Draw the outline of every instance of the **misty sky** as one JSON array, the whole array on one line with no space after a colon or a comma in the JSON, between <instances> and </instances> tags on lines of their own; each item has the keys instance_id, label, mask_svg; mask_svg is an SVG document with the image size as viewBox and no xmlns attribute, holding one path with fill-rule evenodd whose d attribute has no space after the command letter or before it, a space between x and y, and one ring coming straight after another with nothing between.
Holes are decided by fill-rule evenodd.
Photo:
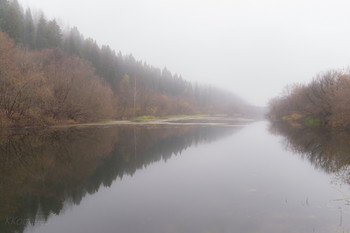
<instances>
[{"instance_id":1,"label":"misty sky","mask_svg":"<svg viewBox=\"0 0 350 233\"><path fill-rule=\"evenodd\" d=\"M111 48L124 54L132 53L136 59L140 59L159 68L167 67L171 72L181 74L185 79L210 84L227 89L239 95L251 103L264 106L270 98L280 94L285 85L297 82L307 83L317 74L323 71L347 68L350 64L350 0L122 0L21 0L20 2L34 9L42 9L48 18L57 18L59 22L67 26L76 26L85 36L95 38L99 44L109 44Z\"/></svg>"}]
</instances>

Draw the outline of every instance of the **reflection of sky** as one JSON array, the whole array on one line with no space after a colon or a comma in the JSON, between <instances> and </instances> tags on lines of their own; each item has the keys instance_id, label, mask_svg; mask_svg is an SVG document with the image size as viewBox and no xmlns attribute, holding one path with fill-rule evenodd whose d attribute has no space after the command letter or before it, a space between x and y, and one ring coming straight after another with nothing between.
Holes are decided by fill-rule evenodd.
<instances>
[{"instance_id":1,"label":"reflection of sky","mask_svg":"<svg viewBox=\"0 0 350 233\"><path fill-rule=\"evenodd\" d=\"M280 142L281 138L267 134L265 123L254 123L228 138L219 141L190 148L182 152L181 156L174 156L166 162L158 162L136 172L133 177L126 176L114 182L110 188L101 188L99 192L83 199L80 205L67 209L59 216L51 216L47 223L27 231L41 233L72 232L76 233L113 232L129 233L204 232L241 232L267 232L271 233L292 232L304 233L317 232L325 233L334 232L342 232L340 224L346 229L350 229L350 210L343 202L335 200L343 197L339 190L330 184L330 179L325 173L315 170L312 165L289 152L284 151ZM342 189L344 193L350 193L347 187Z\"/></svg>"}]
</instances>

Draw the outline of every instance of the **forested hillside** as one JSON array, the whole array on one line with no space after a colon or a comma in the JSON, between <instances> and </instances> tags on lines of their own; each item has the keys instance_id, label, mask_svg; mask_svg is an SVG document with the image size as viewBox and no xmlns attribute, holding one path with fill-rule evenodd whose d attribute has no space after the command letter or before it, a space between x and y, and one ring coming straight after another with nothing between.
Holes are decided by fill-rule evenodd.
<instances>
[{"instance_id":1,"label":"forested hillside","mask_svg":"<svg viewBox=\"0 0 350 233\"><path fill-rule=\"evenodd\" d=\"M0 58L0 125L7 125L50 124L61 122L82 122L105 119L125 119L142 115L154 115L159 116L181 114L224 114L246 116L253 116L256 112L256 108L249 105L232 93L209 86L191 83L183 79L180 75L172 74L169 70L156 68L136 59L131 55L124 55L116 52L106 45L100 46L93 38L86 38L75 28L64 30L54 19L50 20L41 13L32 14L30 9L23 9L16 0L0 0Z\"/></svg>"}]
</instances>

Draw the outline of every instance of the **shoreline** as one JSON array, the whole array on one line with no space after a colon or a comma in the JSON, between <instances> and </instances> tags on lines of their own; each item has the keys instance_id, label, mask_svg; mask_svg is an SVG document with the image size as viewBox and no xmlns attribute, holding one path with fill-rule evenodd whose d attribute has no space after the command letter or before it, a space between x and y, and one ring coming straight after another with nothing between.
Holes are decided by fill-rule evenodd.
<instances>
[{"instance_id":1,"label":"shoreline","mask_svg":"<svg viewBox=\"0 0 350 233\"><path fill-rule=\"evenodd\" d=\"M174 118L163 118L146 120L142 121L122 120L115 120L104 122L80 123L75 124L53 125L48 128L61 128L78 127L99 126L130 125L177 125L182 126L180 125L187 126L207 126L211 125L218 126L242 126L246 125L255 121L254 119L243 118L225 117L176 117Z\"/></svg>"},{"instance_id":2,"label":"shoreline","mask_svg":"<svg viewBox=\"0 0 350 233\"><path fill-rule=\"evenodd\" d=\"M184 117L177 117L161 118L149 119L140 121L126 120L109 120L96 122L84 123L79 123L67 124L67 123L48 125L35 125L31 126L11 127L1 127L0 130L17 130L40 129L47 129L64 128L83 127L106 126L133 126L161 125L194 126L244 126L258 120L254 119L235 117L208 116L207 116L188 116Z\"/></svg>"}]
</instances>

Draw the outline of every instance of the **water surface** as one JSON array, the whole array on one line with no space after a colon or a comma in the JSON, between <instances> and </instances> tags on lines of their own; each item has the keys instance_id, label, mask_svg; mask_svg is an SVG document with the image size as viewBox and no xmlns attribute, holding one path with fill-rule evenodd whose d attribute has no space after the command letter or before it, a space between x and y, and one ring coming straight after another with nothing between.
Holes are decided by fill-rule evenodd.
<instances>
[{"instance_id":1,"label":"water surface","mask_svg":"<svg viewBox=\"0 0 350 233\"><path fill-rule=\"evenodd\" d=\"M182 126L136 126L90 127L42 131L9 133L1 135L1 164L0 217L2 222L0 232L51 233L93 233L97 232L146 233L178 233L238 232L242 233L319 232L325 233L350 232L349 190L347 171L347 143L342 143L334 146L329 138L336 138L323 132L316 138L317 133L273 127L264 121L239 127L227 126Z\"/></svg>"}]
</instances>

